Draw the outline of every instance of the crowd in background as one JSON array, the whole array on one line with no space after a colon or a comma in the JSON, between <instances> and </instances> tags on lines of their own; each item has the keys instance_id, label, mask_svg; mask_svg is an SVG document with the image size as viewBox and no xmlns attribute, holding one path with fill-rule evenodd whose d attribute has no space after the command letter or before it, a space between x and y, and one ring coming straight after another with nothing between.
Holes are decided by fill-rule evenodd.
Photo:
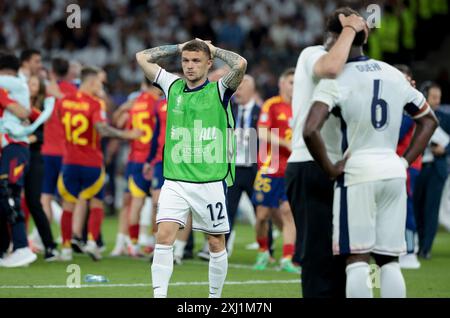
<instances>
[{"instance_id":1,"label":"crowd in background","mask_svg":"<svg viewBox=\"0 0 450 318\"><path fill-rule=\"evenodd\" d=\"M251 1L247 0L235 0L214 2L205 0L114 0L76 1L81 10L81 28L67 28L66 6L75 1L59 0L47 0L41 1L22 0L0 3L0 47L18 51L23 48L39 48L43 54L44 62L49 63L50 57L59 56L104 68L108 75L109 89L116 105L122 103L128 94L138 87L143 78L134 58L135 53L143 49L164 44L181 43L196 37L210 40L220 47L233 50L245 56L249 63L248 73L254 76L265 99L276 94L277 74L287 67L294 65L298 54L305 46L322 43L325 17L338 6L349 4L357 8L366 18L376 11L367 10L374 1L274 0ZM370 38L369 52L372 57L394 63L410 63L415 60L425 58L428 50L437 50L446 33L445 20L448 15L448 0L387 0L374 2L381 4L381 23L387 27L375 30ZM177 63L167 63L175 71L178 67Z\"/></svg>"}]
</instances>

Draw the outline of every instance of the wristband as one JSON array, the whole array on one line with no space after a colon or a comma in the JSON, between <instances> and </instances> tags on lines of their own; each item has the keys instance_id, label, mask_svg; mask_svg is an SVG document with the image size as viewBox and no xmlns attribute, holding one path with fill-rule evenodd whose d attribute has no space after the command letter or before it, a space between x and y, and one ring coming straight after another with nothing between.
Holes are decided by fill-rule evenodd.
<instances>
[{"instance_id":1,"label":"wristband","mask_svg":"<svg viewBox=\"0 0 450 318\"><path fill-rule=\"evenodd\" d=\"M347 25L342 28L345 28L347 27L353 29L355 32L355 36L358 32L354 27L350 25Z\"/></svg>"}]
</instances>

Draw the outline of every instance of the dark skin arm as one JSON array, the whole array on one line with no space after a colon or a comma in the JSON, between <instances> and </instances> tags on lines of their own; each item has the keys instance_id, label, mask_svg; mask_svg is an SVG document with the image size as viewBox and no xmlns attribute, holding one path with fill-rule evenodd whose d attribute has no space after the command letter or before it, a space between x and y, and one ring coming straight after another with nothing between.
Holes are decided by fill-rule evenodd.
<instances>
[{"instance_id":1,"label":"dark skin arm","mask_svg":"<svg viewBox=\"0 0 450 318\"><path fill-rule=\"evenodd\" d=\"M439 125L439 121L432 110L428 114L422 117L415 120L416 124L416 128L410 145L403 156L407 161L410 164L415 161L420 154L422 154L427 146L430 139L436 129ZM425 107L429 107L428 105Z\"/></svg>"},{"instance_id":2,"label":"dark skin arm","mask_svg":"<svg viewBox=\"0 0 450 318\"><path fill-rule=\"evenodd\" d=\"M327 119L329 114L328 107L326 104L319 102L315 102L311 108L307 117L303 131L303 136L307 147L313 158L332 180L336 179L340 175L344 172L345 164L348 158L345 158L335 164L333 164L328 156L324 142L322 137L320 131Z\"/></svg>"},{"instance_id":3,"label":"dark skin arm","mask_svg":"<svg viewBox=\"0 0 450 318\"><path fill-rule=\"evenodd\" d=\"M328 116L328 107L326 104L319 102L315 102L311 108L306 121L303 133L304 139L309 151L315 160L319 165L333 180L343 173L347 157L335 164L332 163L327 154L324 142L320 134L320 131ZM424 116L415 120L417 126L411 143L404 155L404 157L410 165L418 156L423 153L430 139L438 125L438 120L432 111Z\"/></svg>"}]
</instances>

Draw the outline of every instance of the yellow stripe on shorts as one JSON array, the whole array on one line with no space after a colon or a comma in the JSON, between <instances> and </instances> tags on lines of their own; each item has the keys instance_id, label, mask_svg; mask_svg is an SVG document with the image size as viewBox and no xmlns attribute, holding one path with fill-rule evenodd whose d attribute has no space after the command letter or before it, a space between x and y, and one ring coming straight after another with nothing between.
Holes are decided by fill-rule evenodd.
<instances>
[{"instance_id":1,"label":"yellow stripe on shorts","mask_svg":"<svg viewBox=\"0 0 450 318\"><path fill-rule=\"evenodd\" d=\"M81 199L85 199L86 200L91 199L101 191L104 185L105 179L105 172L103 168L102 167L101 173L99 177L95 182L95 183L90 186L82 191L81 192L79 196Z\"/></svg>"},{"instance_id":2,"label":"yellow stripe on shorts","mask_svg":"<svg viewBox=\"0 0 450 318\"><path fill-rule=\"evenodd\" d=\"M130 175L128 179L128 187L132 197L138 198L142 198L146 197L147 194L136 184L132 176Z\"/></svg>"},{"instance_id":3,"label":"yellow stripe on shorts","mask_svg":"<svg viewBox=\"0 0 450 318\"><path fill-rule=\"evenodd\" d=\"M70 193L66 188L64 184L62 173L61 173L58 178L57 185L58 191L62 198L66 201L70 203L75 203L77 202L77 198Z\"/></svg>"}]
</instances>

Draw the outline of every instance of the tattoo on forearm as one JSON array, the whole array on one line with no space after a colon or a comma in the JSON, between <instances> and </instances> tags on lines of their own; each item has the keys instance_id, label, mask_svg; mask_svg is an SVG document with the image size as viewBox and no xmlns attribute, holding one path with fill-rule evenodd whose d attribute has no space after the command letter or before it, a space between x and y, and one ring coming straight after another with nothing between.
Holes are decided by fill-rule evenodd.
<instances>
[{"instance_id":1,"label":"tattoo on forearm","mask_svg":"<svg viewBox=\"0 0 450 318\"><path fill-rule=\"evenodd\" d=\"M223 77L223 82L229 89L236 90L243 78L245 74L246 68L246 63L243 63L243 58L239 55L233 52L217 48L215 56L219 58L225 62L230 66L231 70L228 74Z\"/></svg>"},{"instance_id":2,"label":"tattoo on forearm","mask_svg":"<svg viewBox=\"0 0 450 318\"><path fill-rule=\"evenodd\" d=\"M95 126L97 130L102 137L119 138L123 138L124 134L124 132L123 131L112 127L105 123L97 123Z\"/></svg>"},{"instance_id":3,"label":"tattoo on forearm","mask_svg":"<svg viewBox=\"0 0 450 318\"><path fill-rule=\"evenodd\" d=\"M149 49L143 51L144 54L148 57L147 60L150 63L156 63L157 60L161 58L177 54L179 52L178 45L163 45L165 46L161 46Z\"/></svg>"}]
</instances>

